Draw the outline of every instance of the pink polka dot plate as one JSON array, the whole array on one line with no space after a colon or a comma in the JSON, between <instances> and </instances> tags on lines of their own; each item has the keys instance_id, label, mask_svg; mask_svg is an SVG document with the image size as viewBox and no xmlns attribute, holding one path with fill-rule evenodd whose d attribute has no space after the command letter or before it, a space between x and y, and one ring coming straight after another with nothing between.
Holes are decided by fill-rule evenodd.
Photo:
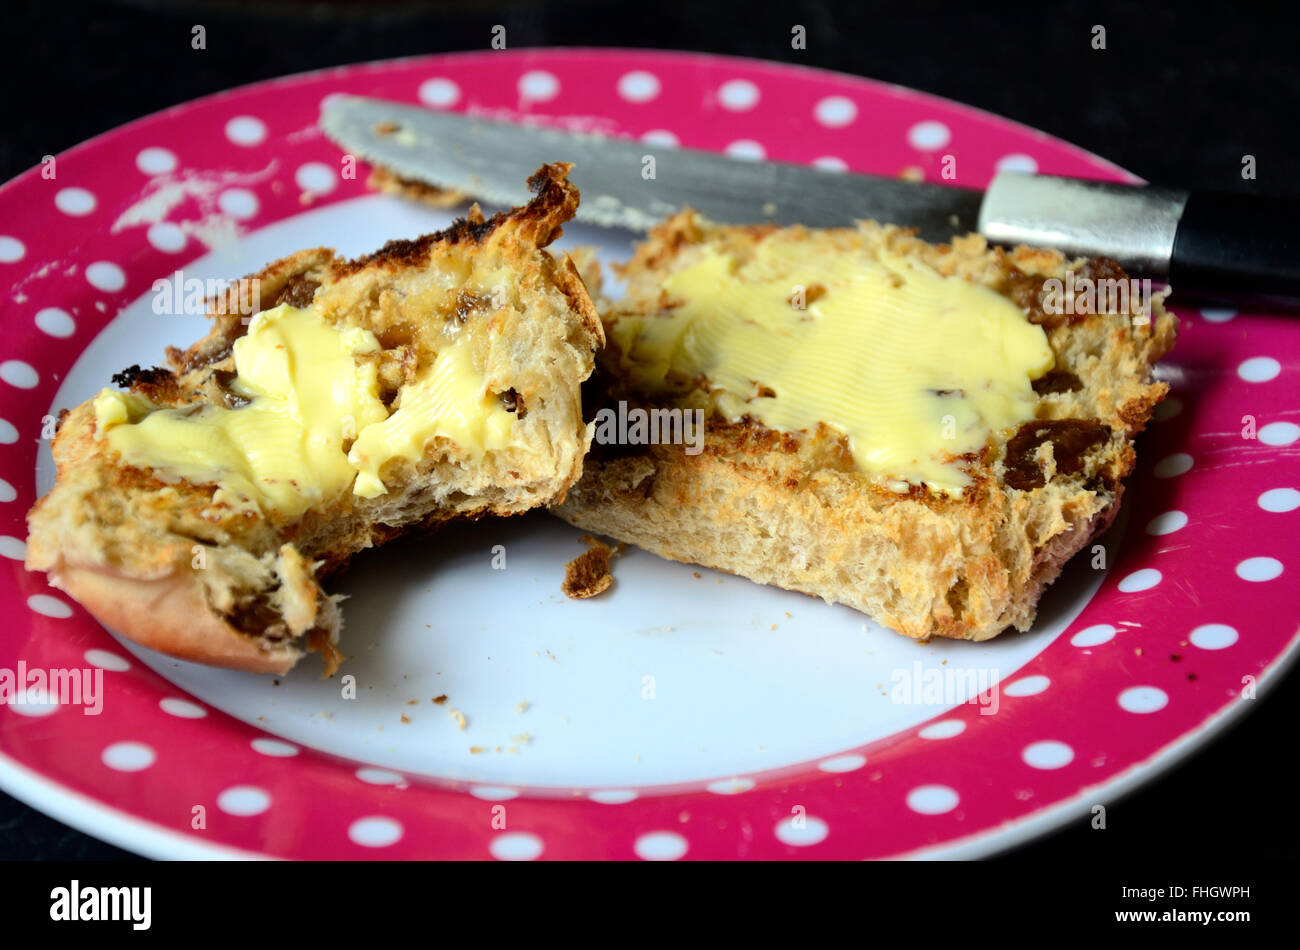
<instances>
[{"instance_id":1,"label":"pink polka dot plate","mask_svg":"<svg viewBox=\"0 0 1300 950\"><path fill-rule=\"evenodd\" d=\"M1143 438L1121 521L1099 549L1079 557L1045 598L1034 630L984 643L911 643L847 609L629 550L617 563L615 589L591 602L561 596L562 563L582 550L576 532L544 514L459 528L361 557L346 578L345 676L321 681L315 657L280 680L185 665L120 641L23 563L26 509L53 482L48 440L52 414L95 393L113 373L199 336L200 317L158 313L158 293L238 276L290 251L325 244L353 255L448 224L447 214L374 194L314 125L325 97L344 92L500 117L536 114L571 128L638 137L650 152L678 144L841 169L936 178L951 155L961 183L983 184L1000 165L1112 180L1126 173L1076 148L990 115L894 86L789 66L707 56L629 51L559 50L473 53L348 67L241 88L152 115L79 146L0 187L0 275L7 331L0 362L0 597L10 617L0 641L0 787L74 826L145 855L311 858L845 858L985 855L1091 813L1210 739L1278 678L1295 652L1300 606L1293 589L1300 504L1296 481L1300 372L1295 325L1269 314L1182 308L1179 345L1160 371L1174 389ZM563 245L594 244L605 259L625 257L634 234L572 226Z\"/></svg>"}]
</instances>

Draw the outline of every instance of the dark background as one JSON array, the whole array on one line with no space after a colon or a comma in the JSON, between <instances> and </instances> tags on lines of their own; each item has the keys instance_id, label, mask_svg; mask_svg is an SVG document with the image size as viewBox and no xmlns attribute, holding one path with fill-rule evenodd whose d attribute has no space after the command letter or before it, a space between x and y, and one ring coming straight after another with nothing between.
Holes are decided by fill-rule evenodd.
<instances>
[{"instance_id":1,"label":"dark background","mask_svg":"<svg viewBox=\"0 0 1300 950\"><path fill-rule=\"evenodd\" d=\"M5 3L3 31L3 123L0 128L0 181L121 123L201 95L265 78L346 63L445 51L487 48L493 24L505 24L511 47L551 45L677 48L758 57L842 70L946 96L1014 119L1087 148L1156 183L1298 196L1300 64L1290 18L1246 4L1174 5L1111 3L1000 4L985 13L954 2L761 3L563 2L179 3L131 2ZM1210 748L1128 799L1108 804L1107 831L1093 831L1085 819L1008 855L1011 860L1051 861L1054 867L1156 865L1174 868L1187 859L1231 872L1264 855L1287 855L1300 840L1300 822L1278 774L1293 747L1300 707L1293 675L1275 686L1246 720ZM93 859L130 857L0 794L0 858ZM807 27L807 50L790 49L790 28L797 23ZM206 26L207 50L189 50L190 28ZM1247 153L1257 158L1257 180L1241 180L1241 161ZM1107 50L1090 48L1093 25L1106 26Z\"/></svg>"}]
</instances>

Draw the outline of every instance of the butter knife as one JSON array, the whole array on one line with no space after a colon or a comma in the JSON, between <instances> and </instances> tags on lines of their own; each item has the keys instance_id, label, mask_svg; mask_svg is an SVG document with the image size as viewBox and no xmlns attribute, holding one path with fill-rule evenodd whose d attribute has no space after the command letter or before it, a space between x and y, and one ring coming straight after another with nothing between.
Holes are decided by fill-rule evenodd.
<instances>
[{"instance_id":1,"label":"butter knife","mask_svg":"<svg viewBox=\"0 0 1300 950\"><path fill-rule=\"evenodd\" d=\"M1107 183L1010 171L999 172L986 190L830 171L789 163L745 160L688 148L665 147L631 139L566 131L535 122L509 123L361 97L339 96L328 99L319 122L326 135L352 154L410 180L460 191L485 203L506 207L527 202L526 178L543 162L575 162L572 178L583 196L576 220L603 226L642 230L687 205L718 222L800 224L816 227L844 226L865 218L917 228L921 237L936 242L975 230L996 244L1054 247L1070 255L1114 258L1132 274L1170 281L1180 294L1229 302L1294 305L1300 297L1300 202L1250 195Z\"/></svg>"}]
</instances>

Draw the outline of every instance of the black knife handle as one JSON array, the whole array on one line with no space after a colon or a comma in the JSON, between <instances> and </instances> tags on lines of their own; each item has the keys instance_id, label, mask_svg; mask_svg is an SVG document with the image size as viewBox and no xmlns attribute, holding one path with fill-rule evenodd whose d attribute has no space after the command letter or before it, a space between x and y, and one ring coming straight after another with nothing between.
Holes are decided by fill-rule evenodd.
<instances>
[{"instance_id":1,"label":"black knife handle","mask_svg":"<svg viewBox=\"0 0 1300 950\"><path fill-rule=\"evenodd\" d=\"M1177 296L1185 292L1231 300L1261 296L1300 297L1300 201L1218 192L1191 192L1178 224L1170 262L1169 280Z\"/></svg>"}]
</instances>

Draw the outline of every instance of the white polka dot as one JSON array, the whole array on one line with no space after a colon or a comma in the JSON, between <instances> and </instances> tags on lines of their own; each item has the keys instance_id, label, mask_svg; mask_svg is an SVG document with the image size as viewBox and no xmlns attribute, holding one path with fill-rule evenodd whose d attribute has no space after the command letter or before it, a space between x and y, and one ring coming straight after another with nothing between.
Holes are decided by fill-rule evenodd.
<instances>
[{"instance_id":1,"label":"white polka dot","mask_svg":"<svg viewBox=\"0 0 1300 950\"><path fill-rule=\"evenodd\" d=\"M1162 422L1177 416L1182 410L1183 406L1182 401L1175 397L1169 396L1164 399L1155 407L1152 417L1156 422Z\"/></svg>"},{"instance_id":2,"label":"white polka dot","mask_svg":"<svg viewBox=\"0 0 1300 950\"><path fill-rule=\"evenodd\" d=\"M1279 488L1267 491L1261 494L1258 499L1258 504L1261 509L1275 513L1283 513L1293 511L1300 506L1300 492L1292 488Z\"/></svg>"},{"instance_id":3,"label":"white polka dot","mask_svg":"<svg viewBox=\"0 0 1300 950\"><path fill-rule=\"evenodd\" d=\"M402 825L395 820L387 817L372 816L356 820L349 828L348 837L353 843L366 847L385 847L390 846L400 840L404 832Z\"/></svg>"},{"instance_id":4,"label":"white polka dot","mask_svg":"<svg viewBox=\"0 0 1300 950\"><path fill-rule=\"evenodd\" d=\"M593 801L601 804L612 805L623 804L635 800L638 796L634 791L617 789L602 789L589 793L588 798Z\"/></svg>"},{"instance_id":5,"label":"white polka dot","mask_svg":"<svg viewBox=\"0 0 1300 950\"><path fill-rule=\"evenodd\" d=\"M143 173L151 175L165 174L172 171L177 167L178 161L174 153L162 147L147 147L138 153L136 159L136 166Z\"/></svg>"},{"instance_id":6,"label":"white polka dot","mask_svg":"<svg viewBox=\"0 0 1300 950\"><path fill-rule=\"evenodd\" d=\"M1236 643L1239 637L1238 631L1233 627L1223 624L1206 624L1196 628L1189 634L1189 641L1198 648L1209 650L1218 650L1227 648Z\"/></svg>"},{"instance_id":7,"label":"white polka dot","mask_svg":"<svg viewBox=\"0 0 1300 950\"><path fill-rule=\"evenodd\" d=\"M823 125L834 128L840 128L848 125L856 119L858 110L856 104L845 96L831 96L821 100L815 105L814 113L817 121Z\"/></svg>"},{"instance_id":8,"label":"white polka dot","mask_svg":"<svg viewBox=\"0 0 1300 950\"><path fill-rule=\"evenodd\" d=\"M17 697L7 698L4 704L14 712L20 715L31 718L37 718L50 715L58 711L60 705L56 697L50 695L47 690L36 687L30 687L22 695L22 702L15 701Z\"/></svg>"},{"instance_id":9,"label":"white polka dot","mask_svg":"<svg viewBox=\"0 0 1300 950\"><path fill-rule=\"evenodd\" d=\"M811 816L792 816L783 820L776 825L774 832L778 840L787 845L802 847L815 845L826 839L830 830L824 820Z\"/></svg>"},{"instance_id":10,"label":"white polka dot","mask_svg":"<svg viewBox=\"0 0 1300 950\"><path fill-rule=\"evenodd\" d=\"M1256 557L1241 561L1236 567L1236 574L1245 581L1262 582L1274 579L1283 573L1283 564L1277 559L1270 557Z\"/></svg>"},{"instance_id":11,"label":"white polka dot","mask_svg":"<svg viewBox=\"0 0 1300 950\"><path fill-rule=\"evenodd\" d=\"M207 712L203 707L189 701L175 697L168 697L161 700L159 704L161 709L168 714L179 718L192 719L206 718Z\"/></svg>"},{"instance_id":12,"label":"white polka dot","mask_svg":"<svg viewBox=\"0 0 1300 950\"><path fill-rule=\"evenodd\" d=\"M967 726L964 721L953 719L948 720L942 720L926 726L919 731L919 737L931 740L938 740L952 738L964 732Z\"/></svg>"},{"instance_id":13,"label":"white polka dot","mask_svg":"<svg viewBox=\"0 0 1300 950\"><path fill-rule=\"evenodd\" d=\"M715 794L726 795L739 794L751 790L756 784L753 779L741 777L718 780L710 783L706 786L707 790Z\"/></svg>"},{"instance_id":14,"label":"white polka dot","mask_svg":"<svg viewBox=\"0 0 1300 950\"><path fill-rule=\"evenodd\" d=\"M1156 687L1148 686L1140 686L1127 689L1118 696L1118 703L1123 709L1129 712L1143 714L1152 713L1164 708L1168 703L1168 696L1164 691Z\"/></svg>"},{"instance_id":15,"label":"white polka dot","mask_svg":"<svg viewBox=\"0 0 1300 950\"><path fill-rule=\"evenodd\" d=\"M762 145L754 140L742 139L730 143L726 148L726 153L734 158L753 161L762 160L765 156L765 151Z\"/></svg>"},{"instance_id":16,"label":"white polka dot","mask_svg":"<svg viewBox=\"0 0 1300 950\"><path fill-rule=\"evenodd\" d=\"M13 501L17 498L17 493L13 486L6 480L0 478L0 503L5 503Z\"/></svg>"},{"instance_id":17,"label":"white polka dot","mask_svg":"<svg viewBox=\"0 0 1300 950\"><path fill-rule=\"evenodd\" d=\"M1114 626L1106 624L1098 624L1082 629L1071 638L1071 645L1078 647L1093 647L1107 642L1114 638L1117 631Z\"/></svg>"},{"instance_id":18,"label":"white polka dot","mask_svg":"<svg viewBox=\"0 0 1300 950\"><path fill-rule=\"evenodd\" d=\"M1161 572L1153 568L1144 568L1130 574L1121 580L1117 586L1120 591L1126 593L1140 592L1148 590L1159 584L1162 578Z\"/></svg>"},{"instance_id":19,"label":"white polka dot","mask_svg":"<svg viewBox=\"0 0 1300 950\"><path fill-rule=\"evenodd\" d=\"M35 317L36 326L47 335L59 338L67 338L75 333L76 325L74 319L67 311L54 307L48 307L38 311Z\"/></svg>"},{"instance_id":20,"label":"white polka dot","mask_svg":"<svg viewBox=\"0 0 1300 950\"><path fill-rule=\"evenodd\" d=\"M843 773L857 770L865 766L867 761L866 757L858 754L847 754L824 760L818 764L818 768L822 771L833 773Z\"/></svg>"},{"instance_id":21,"label":"white polka dot","mask_svg":"<svg viewBox=\"0 0 1300 950\"><path fill-rule=\"evenodd\" d=\"M831 172L842 173L848 171L848 165L844 160L835 156L822 156L813 160L812 165L818 169Z\"/></svg>"},{"instance_id":22,"label":"white polka dot","mask_svg":"<svg viewBox=\"0 0 1300 950\"><path fill-rule=\"evenodd\" d=\"M917 787L908 793L906 801L909 808L918 814L935 815L946 813L956 808L960 800L956 791L949 787L941 785L927 785Z\"/></svg>"},{"instance_id":23,"label":"white polka dot","mask_svg":"<svg viewBox=\"0 0 1300 950\"><path fill-rule=\"evenodd\" d=\"M931 120L918 123L910 128L907 134L908 143L914 148L925 151L936 150L945 146L951 141L951 133L947 126L940 122Z\"/></svg>"},{"instance_id":24,"label":"white polka dot","mask_svg":"<svg viewBox=\"0 0 1300 950\"><path fill-rule=\"evenodd\" d=\"M260 814L268 810L271 804L271 796L263 789L253 786L234 786L221 792L217 799L218 809L233 816L246 817Z\"/></svg>"},{"instance_id":25,"label":"white polka dot","mask_svg":"<svg viewBox=\"0 0 1300 950\"><path fill-rule=\"evenodd\" d=\"M0 555L12 560L21 561L25 559L26 555L26 544L24 540L11 536L0 536Z\"/></svg>"},{"instance_id":26,"label":"white polka dot","mask_svg":"<svg viewBox=\"0 0 1300 950\"><path fill-rule=\"evenodd\" d=\"M617 86L619 95L627 101L639 103L651 101L659 95L661 88L660 80L651 73L640 70L625 73L619 80Z\"/></svg>"},{"instance_id":27,"label":"white polka dot","mask_svg":"<svg viewBox=\"0 0 1300 950\"><path fill-rule=\"evenodd\" d=\"M1049 770L1062 768L1070 763L1074 758L1074 751L1069 745L1055 740L1046 740L1033 743L1025 747L1022 752L1022 758L1024 762L1034 768Z\"/></svg>"},{"instance_id":28,"label":"white polka dot","mask_svg":"<svg viewBox=\"0 0 1300 950\"><path fill-rule=\"evenodd\" d=\"M284 758L295 756L299 754L299 748L292 744L279 740L262 737L258 737L249 742L252 749L260 754L271 757Z\"/></svg>"},{"instance_id":29,"label":"white polka dot","mask_svg":"<svg viewBox=\"0 0 1300 950\"><path fill-rule=\"evenodd\" d=\"M0 262L11 263L22 259L26 251L25 245L19 239L6 235L0 235Z\"/></svg>"},{"instance_id":30,"label":"white polka dot","mask_svg":"<svg viewBox=\"0 0 1300 950\"><path fill-rule=\"evenodd\" d=\"M1205 308L1200 311L1202 316L1206 321L1214 323L1222 323L1230 321L1237 315L1237 311L1231 309L1217 308Z\"/></svg>"},{"instance_id":31,"label":"white polka dot","mask_svg":"<svg viewBox=\"0 0 1300 950\"><path fill-rule=\"evenodd\" d=\"M0 418L0 444L11 444L17 441L18 435L17 429L10 423L6 420Z\"/></svg>"},{"instance_id":32,"label":"white polka dot","mask_svg":"<svg viewBox=\"0 0 1300 950\"><path fill-rule=\"evenodd\" d=\"M1269 381L1277 377L1282 369L1279 361L1271 357L1255 357L1244 361L1239 365L1237 370L1239 377L1248 382L1264 382Z\"/></svg>"},{"instance_id":33,"label":"white polka dot","mask_svg":"<svg viewBox=\"0 0 1300 950\"><path fill-rule=\"evenodd\" d=\"M1007 171L1029 173L1036 173L1038 169L1037 161L1031 156L1021 153L1013 153L1002 157L996 164L996 168L1000 171Z\"/></svg>"},{"instance_id":34,"label":"white polka dot","mask_svg":"<svg viewBox=\"0 0 1300 950\"><path fill-rule=\"evenodd\" d=\"M1017 680L1002 688L1002 693L1007 696L1016 697L1022 697L1040 694L1050 686L1050 678L1043 675L1032 675Z\"/></svg>"},{"instance_id":35,"label":"white polka dot","mask_svg":"<svg viewBox=\"0 0 1300 950\"><path fill-rule=\"evenodd\" d=\"M187 234L175 223L163 221L153 224L148 229L146 234L148 242L155 248L166 253L175 253L181 251L187 243Z\"/></svg>"},{"instance_id":36,"label":"white polka dot","mask_svg":"<svg viewBox=\"0 0 1300 950\"><path fill-rule=\"evenodd\" d=\"M259 145L266 137L267 129L265 125L260 119L249 116L238 116L228 121L225 127L225 134L228 140L237 145L248 147Z\"/></svg>"},{"instance_id":37,"label":"white polka dot","mask_svg":"<svg viewBox=\"0 0 1300 950\"><path fill-rule=\"evenodd\" d=\"M1168 478L1180 476L1190 470L1193 465L1193 457L1186 453L1174 453L1161 460L1154 468L1154 475L1159 478Z\"/></svg>"},{"instance_id":38,"label":"white polka dot","mask_svg":"<svg viewBox=\"0 0 1300 950\"><path fill-rule=\"evenodd\" d=\"M1300 436L1300 426L1289 422L1275 422L1264 426L1256 433L1260 442L1272 446L1283 446L1293 444Z\"/></svg>"},{"instance_id":39,"label":"white polka dot","mask_svg":"<svg viewBox=\"0 0 1300 950\"><path fill-rule=\"evenodd\" d=\"M421 102L429 106L442 108L454 105L459 99L461 94L459 86L453 81L445 78L438 77L426 80L420 85L418 93Z\"/></svg>"},{"instance_id":40,"label":"white polka dot","mask_svg":"<svg viewBox=\"0 0 1300 950\"><path fill-rule=\"evenodd\" d=\"M112 672L124 672L131 669L131 663L126 658L106 650L96 648L87 650L83 655L85 660L93 666Z\"/></svg>"},{"instance_id":41,"label":"white polka dot","mask_svg":"<svg viewBox=\"0 0 1300 950\"><path fill-rule=\"evenodd\" d=\"M71 216L83 216L92 212L96 206L96 199L93 193L85 189L77 187L68 187L59 190L55 196L55 206L64 213Z\"/></svg>"},{"instance_id":42,"label":"white polka dot","mask_svg":"<svg viewBox=\"0 0 1300 950\"><path fill-rule=\"evenodd\" d=\"M720 104L725 108L732 111L743 111L751 109L757 104L760 98L760 91L755 84L747 80L736 79L727 81L720 86L717 93Z\"/></svg>"},{"instance_id":43,"label":"white polka dot","mask_svg":"<svg viewBox=\"0 0 1300 950\"><path fill-rule=\"evenodd\" d=\"M355 774L358 779L369 784L383 786L393 786L402 784L406 781L401 774L387 770L370 767L364 767L357 770Z\"/></svg>"},{"instance_id":44,"label":"white polka dot","mask_svg":"<svg viewBox=\"0 0 1300 950\"><path fill-rule=\"evenodd\" d=\"M0 379L12 386L23 389L31 389L39 384L39 375L31 365L25 362L16 360L10 360L0 363Z\"/></svg>"},{"instance_id":45,"label":"white polka dot","mask_svg":"<svg viewBox=\"0 0 1300 950\"><path fill-rule=\"evenodd\" d=\"M105 748L100 757L105 765L116 771L133 772L143 770L153 765L156 760L156 753L151 747L143 743L126 741L112 744Z\"/></svg>"},{"instance_id":46,"label":"white polka dot","mask_svg":"<svg viewBox=\"0 0 1300 950\"><path fill-rule=\"evenodd\" d=\"M338 179L333 167L321 162L308 162L298 168L295 174L295 183L304 191L319 194L326 194L331 192L337 187Z\"/></svg>"},{"instance_id":47,"label":"white polka dot","mask_svg":"<svg viewBox=\"0 0 1300 950\"><path fill-rule=\"evenodd\" d=\"M1188 524L1188 517L1183 511L1174 510L1160 514L1153 519L1146 525L1146 533L1158 536L1170 534L1180 530Z\"/></svg>"},{"instance_id":48,"label":"white polka dot","mask_svg":"<svg viewBox=\"0 0 1300 950\"><path fill-rule=\"evenodd\" d=\"M537 835L523 832L509 832L496 835L489 845L490 854L499 860L514 861L525 861L537 859L544 851L544 843Z\"/></svg>"},{"instance_id":49,"label":"white polka dot","mask_svg":"<svg viewBox=\"0 0 1300 950\"><path fill-rule=\"evenodd\" d=\"M551 73L539 70L533 70L522 75L518 82L518 93L523 99L537 101L547 101L552 99L558 94L560 87L559 80Z\"/></svg>"},{"instance_id":50,"label":"white polka dot","mask_svg":"<svg viewBox=\"0 0 1300 950\"><path fill-rule=\"evenodd\" d=\"M30 609L39 614L55 619L65 619L71 617L73 612L71 607L66 603L52 596L43 594L38 594L28 597L27 602Z\"/></svg>"},{"instance_id":51,"label":"white polka dot","mask_svg":"<svg viewBox=\"0 0 1300 950\"><path fill-rule=\"evenodd\" d=\"M671 148L678 147L680 143L678 137L670 131L661 129L649 130L641 136L641 140L648 144L660 147Z\"/></svg>"},{"instance_id":52,"label":"white polka dot","mask_svg":"<svg viewBox=\"0 0 1300 950\"><path fill-rule=\"evenodd\" d=\"M678 860L687 853L689 846L687 841L682 835L668 831L657 831L641 835L634 843L634 851L642 860L657 861Z\"/></svg>"},{"instance_id":53,"label":"white polka dot","mask_svg":"<svg viewBox=\"0 0 1300 950\"><path fill-rule=\"evenodd\" d=\"M218 199L218 205L225 214L236 219L245 220L253 217L258 213L259 203L256 195L247 189L233 188L222 192Z\"/></svg>"},{"instance_id":54,"label":"white polka dot","mask_svg":"<svg viewBox=\"0 0 1300 950\"><path fill-rule=\"evenodd\" d=\"M477 786L469 789L469 793L475 797L487 801L506 801L516 798L520 794L517 790L505 787L493 786Z\"/></svg>"},{"instance_id":55,"label":"white polka dot","mask_svg":"<svg viewBox=\"0 0 1300 950\"><path fill-rule=\"evenodd\" d=\"M85 271L86 280L94 287L104 292L116 292L122 290L126 282L126 275L118 265L105 261L99 261L88 265Z\"/></svg>"}]
</instances>

